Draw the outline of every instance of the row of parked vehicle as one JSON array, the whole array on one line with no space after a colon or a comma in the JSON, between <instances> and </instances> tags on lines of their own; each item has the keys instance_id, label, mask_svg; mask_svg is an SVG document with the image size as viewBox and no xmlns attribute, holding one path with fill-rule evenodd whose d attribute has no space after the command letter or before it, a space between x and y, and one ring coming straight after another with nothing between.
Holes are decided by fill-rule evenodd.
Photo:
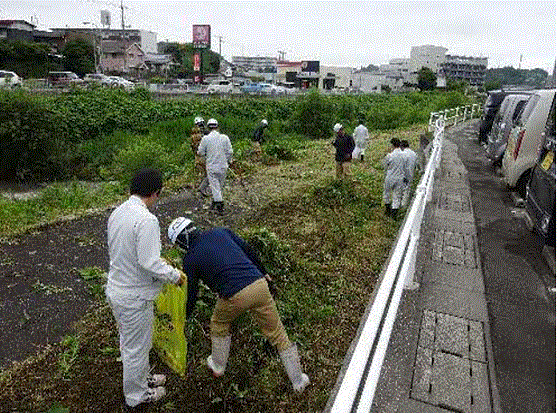
<instances>
[{"instance_id":1,"label":"row of parked vehicle","mask_svg":"<svg viewBox=\"0 0 557 413\"><path fill-rule=\"evenodd\" d=\"M108 87L120 87L130 91L136 85L132 82L119 76L108 76L101 73L94 73L86 74L83 79L79 78L74 72L68 71L60 71L58 72L49 72L47 78L47 86L57 88L64 87L68 87L72 85L81 86L95 84Z\"/></svg>"},{"instance_id":2,"label":"row of parked vehicle","mask_svg":"<svg viewBox=\"0 0 557 413\"><path fill-rule=\"evenodd\" d=\"M295 88L293 83L287 83L278 85L265 82L252 82L248 81L241 83L237 83L227 79L215 81L207 86L207 93L218 94L237 94L239 93L261 95L284 95L297 93L298 89Z\"/></svg>"},{"instance_id":3,"label":"row of parked vehicle","mask_svg":"<svg viewBox=\"0 0 557 413\"><path fill-rule=\"evenodd\" d=\"M526 218L530 226L543 236L548 245L555 246L555 216L556 188L555 143L556 135L555 88L544 90L501 90L490 92L485 103L479 131L479 142L485 145L487 155L495 166L500 166L506 184L520 195L525 200Z\"/></svg>"}]
</instances>

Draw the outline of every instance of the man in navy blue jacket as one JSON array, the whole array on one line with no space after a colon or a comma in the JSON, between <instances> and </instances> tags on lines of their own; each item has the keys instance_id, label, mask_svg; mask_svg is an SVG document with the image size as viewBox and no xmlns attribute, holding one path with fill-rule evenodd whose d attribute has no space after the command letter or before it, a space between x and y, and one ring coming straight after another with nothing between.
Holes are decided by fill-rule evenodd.
<instances>
[{"instance_id":1,"label":"man in navy blue jacket","mask_svg":"<svg viewBox=\"0 0 557 413\"><path fill-rule=\"evenodd\" d=\"M215 228L203 231L197 229L191 220L181 217L174 220L169 227L168 234L171 241L184 249L183 268L188 280L187 318L191 315L195 307L200 280L219 296L212 315L210 324L212 347L212 353L206 361L215 378L223 375L226 367L231 343L230 324L247 310L252 315L264 334L277 349L295 391L300 392L310 383L308 376L302 372L296 345L291 343L278 314L276 305L269 291L268 282L269 278L262 264L255 253L247 243L230 230L225 228Z\"/></svg>"}]
</instances>

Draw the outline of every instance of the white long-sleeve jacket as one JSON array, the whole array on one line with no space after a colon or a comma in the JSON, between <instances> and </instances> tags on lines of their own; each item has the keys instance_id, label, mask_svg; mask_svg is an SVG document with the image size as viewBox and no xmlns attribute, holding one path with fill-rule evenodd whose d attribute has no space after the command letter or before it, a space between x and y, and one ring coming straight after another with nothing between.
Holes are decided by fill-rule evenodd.
<instances>
[{"instance_id":1,"label":"white long-sleeve jacket","mask_svg":"<svg viewBox=\"0 0 557 413\"><path fill-rule=\"evenodd\" d=\"M385 170L385 182L389 182L401 181L407 177L407 172L406 163L407 165L406 155L402 153L401 148L397 148L385 156L382 162L383 167Z\"/></svg>"},{"instance_id":2,"label":"white long-sleeve jacket","mask_svg":"<svg viewBox=\"0 0 557 413\"><path fill-rule=\"evenodd\" d=\"M138 195L132 195L129 199L115 209L109 217L107 230L110 265L106 288L107 294L117 297L152 300L159 294L163 283L177 283L180 278L180 273L161 258L160 226L157 217L152 214Z\"/></svg>"},{"instance_id":3,"label":"white long-sleeve jacket","mask_svg":"<svg viewBox=\"0 0 557 413\"><path fill-rule=\"evenodd\" d=\"M226 135L222 134L215 130L212 131L212 132L202 138L198 148L198 155L204 156L207 170L214 171L222 170L228 168L229 162L232 160L233 150L229 137Z\"/></svg>"},{"instance_id":4,"label":"white long-sleeve jacket","mask_svg":"<svg viewBox=\"0 0 557 413\"><path fill-rule=\"evenodd\" d=\"M369 134L368 130L364 125L360 124L354 129L353 136L354 141L356 146L361 148L365 148L366 145L369 138Z\"/></svg>"}]
</instances>

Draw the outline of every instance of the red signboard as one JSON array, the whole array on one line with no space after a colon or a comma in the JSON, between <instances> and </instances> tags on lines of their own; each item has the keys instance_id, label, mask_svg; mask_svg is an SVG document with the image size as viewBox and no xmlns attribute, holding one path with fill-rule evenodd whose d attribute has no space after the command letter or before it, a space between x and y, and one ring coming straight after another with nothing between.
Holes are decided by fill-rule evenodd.
<instances>
[{"instance_id":1,"label":"red signboard","mask_svg":"<svg viewBox=\"0 0 557 413\"><path fill-rule=\"evenodd\" d=\"M195 48L210 48L211 44L210 25L193 25L193 30L192 43Z\"/></svg>"},{"instance_id":2,"label":"red signboard","mask_svg":"<svg viewBox=\"0 0 557 413\"><path fill-rule=\"evenodd\" d=\"M200 55L197 53L193 55L193 69L195 72L199 72L201 69L201 62Z\"/></svg>"}]
</instances>

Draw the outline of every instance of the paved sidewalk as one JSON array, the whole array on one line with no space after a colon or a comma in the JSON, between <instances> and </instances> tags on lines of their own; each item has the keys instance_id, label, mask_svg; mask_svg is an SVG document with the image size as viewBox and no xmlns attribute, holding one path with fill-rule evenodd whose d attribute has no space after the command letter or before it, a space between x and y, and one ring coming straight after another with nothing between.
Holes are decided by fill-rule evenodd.
<instances>
[{"instance_id":1,"label":"paved sidewalk","mask_svg":"<svg viewBox=\"0 0 557 413\"><path fill-rule=\"evenodd\" d=\"M478 242L467 172L458 155L458 146L445 138L440 166L436 172L432 202L427 207L418 250L415 279L419 284L419 289L404 292L374 400L373 412L447 413L452 412L480 413L501 411L494 381L495 376L490 339L489 322ZM447 130L446 134L460 132Z\"/></svg>"}]
</instances>

